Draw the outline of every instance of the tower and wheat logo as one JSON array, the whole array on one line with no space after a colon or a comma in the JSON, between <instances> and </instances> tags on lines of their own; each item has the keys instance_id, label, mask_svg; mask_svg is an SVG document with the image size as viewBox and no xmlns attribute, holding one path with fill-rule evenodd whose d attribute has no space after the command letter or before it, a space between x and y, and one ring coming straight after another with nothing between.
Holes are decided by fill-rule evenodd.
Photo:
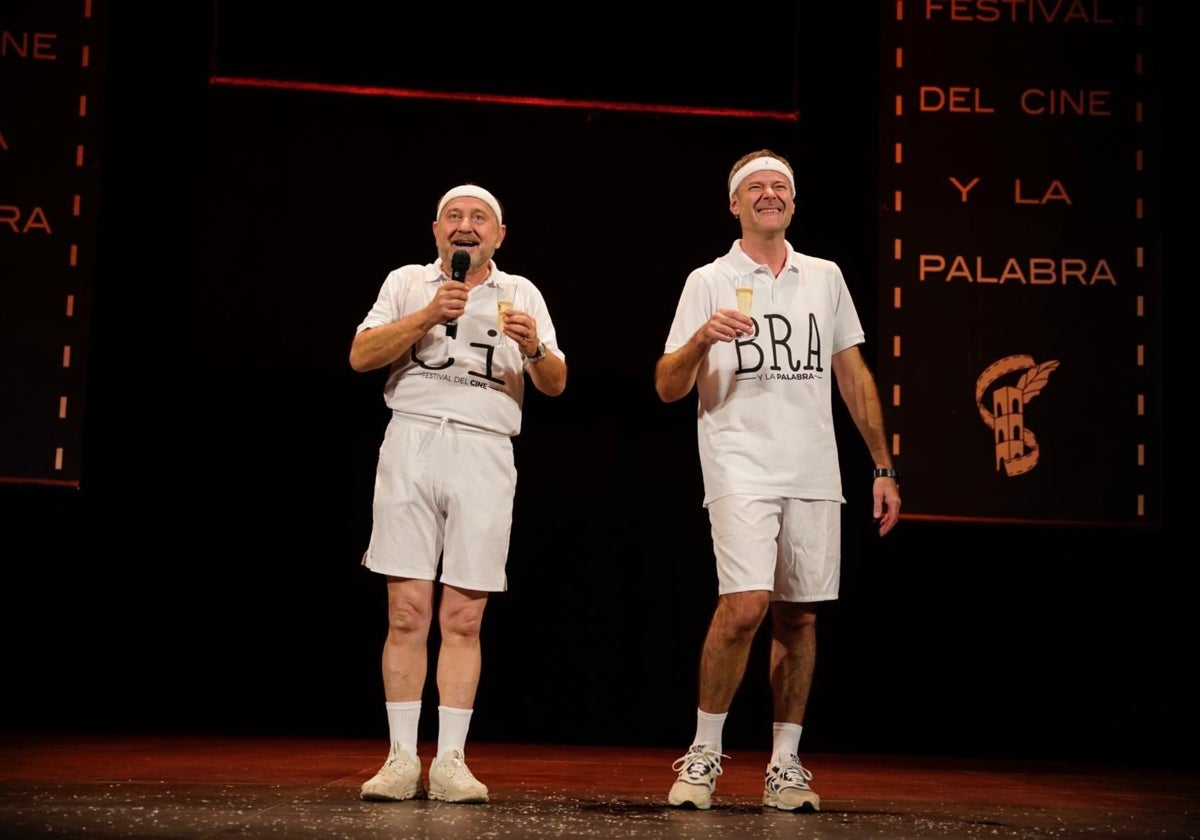
<instances>
[{"instance_id":1,"label":"tower and wheat logo","mask_svg":"<svg viewBox=\"0 0 1200 840\"><path fill-rule=\"evenodd\" d=\"M1039 449L1036 438L1025 422L1025 409L1029 402L1046 386L1050 373L1059 366L1059 361L1049 361L1039 364L1029 355L1016 355L1003 358L989 365L977 379L975 393L977 408L984 423L993 433L997 470L1004 468L1006 475L1010 477L1028 472L1036 466L1039 458ZM1014 384L1005 384L999 380L1021 372Z\"/></svg>"}]
</instances>

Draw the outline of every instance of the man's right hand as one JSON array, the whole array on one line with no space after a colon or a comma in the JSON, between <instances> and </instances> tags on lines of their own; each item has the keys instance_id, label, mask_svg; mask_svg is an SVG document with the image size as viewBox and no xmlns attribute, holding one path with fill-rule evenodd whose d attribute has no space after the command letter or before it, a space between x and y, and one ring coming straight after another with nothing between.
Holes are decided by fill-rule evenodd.
<instances>
[{"instance_id":1,"label":"man's right hand","mask_svg":"<svg viewBox=\"0 0 1200 840\"><path fill-rule=\"evenodd\" d=\"M429 305L435 316L434 323L442 323L456 320L464 314L468 298L468 288L466 284L459 281L447 280L440 285L433 299Z\"/></svg>"},{"instance_id":2,"label":"man's right hand","mask_svg":"<svg viewBox=\"0 0 1200 840\"><path fill-rule=\"evenodd\" d=\"M726 342L734 340L744 335L753 334L754 326L752 319L738 310L727 308L721 308L716 310L701 330L699 336L700 340L709 346L721 341Z\"/></svg>"}]
</instances>

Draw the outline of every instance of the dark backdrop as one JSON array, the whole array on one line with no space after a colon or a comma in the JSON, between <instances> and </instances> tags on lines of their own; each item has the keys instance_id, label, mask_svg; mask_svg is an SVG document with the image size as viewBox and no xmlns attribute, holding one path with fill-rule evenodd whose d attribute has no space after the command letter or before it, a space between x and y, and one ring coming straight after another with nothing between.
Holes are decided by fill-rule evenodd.
<instances>
[{"instance_id":1,"label":"dark backdrop","mask_svg":"<svg viewBox=\"0 0 1200 840\"><path fill-rule=\"evenodd\" d=\"M548 299L571 370L567 393L551 401L532 392L516 449L520 473L507 594L493 597L484 624L484 671L470 737L491 740L686 746L694 726L696 659L716 593L695 448L693 400L661 405L651 378L684 276L726 250L738 231L725 209L724 180L733 158L760 145L778 149L797 165L800 195L792 243L842 264L869 334L868 358L881 351L876 320L877 19L843 3L769 3L753 21L719 8L708 18L682 5L648 14L631 3L571 21L458 8L419 20L342 5L337 16L305 20L260 3L217 11L205 4L136 4L111 9L100 224L81 489L0 486L4 515L5 729L168 731L387 737L378 665L386 611L382 582L357 564L369 533L374 456L386 421L381 373L354 375L345 360L353 333L390 267L434 257L429 225L439 193L464 179L483 182L505 202L509 234L497 262L538 282ZM824 612L816 684L804 735L805 749L1059 758L1195 766L1194 542L1170 507L1164 529L973 525L905 521L882 542L870 529L870 460L839 404L837 417L846 485L842 598ZM436 102L208 86L209 74L801 112L798 122ZM769 747L771 715L761 638L726 731L729 748ZM429 693L423 732L432 736L436 696Z\"/></svg>"}]
</instances>

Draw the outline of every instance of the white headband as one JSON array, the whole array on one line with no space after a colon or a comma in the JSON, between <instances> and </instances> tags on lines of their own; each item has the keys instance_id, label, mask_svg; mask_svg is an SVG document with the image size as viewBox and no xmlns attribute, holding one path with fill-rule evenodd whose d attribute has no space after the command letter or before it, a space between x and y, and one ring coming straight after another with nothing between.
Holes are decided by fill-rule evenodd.
<instances>
[{"instance_id":1,"label":"white headband","mask_svg":"<svg viewBox=\"0 0 1200 840\"><path fill-rule=\"evenodd\" d=\"M783 174L787 177L794 197L795 191L795 184L793 174L786 164L774 157L759 157L753 159L736 171L731 177L729 183L729 193L732 198L741 182L749 175L755 172L766 170L776 171Z\"/></svg>"},{"instance_id":2,"label":"white headband","mask_svg":"<svg viewBox=\"0 0 1200 840\"><path fill-rule=\"evenodd\" d=\"M450 200L460 197L473 197L481 200L488 204L495 214L498 224L503 224L500 205L497 199L487 190L471 184L465 184L453 188L444 194L438 204L436 217L440 219L443 208Z\"/></svg>"}]
</instances>

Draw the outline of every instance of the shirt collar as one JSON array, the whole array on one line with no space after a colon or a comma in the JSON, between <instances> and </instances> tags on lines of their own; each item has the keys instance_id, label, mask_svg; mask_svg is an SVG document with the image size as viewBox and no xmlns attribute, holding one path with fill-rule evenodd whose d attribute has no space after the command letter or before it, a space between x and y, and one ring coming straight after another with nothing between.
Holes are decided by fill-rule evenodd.
<instances>
[{"instance_id":1,"label":"shirt collar","mask_svg":"<svg viewBox=\"0 0 1200 840\"><path fill-rule=\"evenodd\" d=\"M734 241L728 255L734 263L734 267L739 273L750 274L761 268L765 268L770 272L770 268L761 263L757 263L742 250L739 239ZM795 251L790 243L785 240L787 255L784 271L799 271Z\"/></svg>"}]
</instances>

